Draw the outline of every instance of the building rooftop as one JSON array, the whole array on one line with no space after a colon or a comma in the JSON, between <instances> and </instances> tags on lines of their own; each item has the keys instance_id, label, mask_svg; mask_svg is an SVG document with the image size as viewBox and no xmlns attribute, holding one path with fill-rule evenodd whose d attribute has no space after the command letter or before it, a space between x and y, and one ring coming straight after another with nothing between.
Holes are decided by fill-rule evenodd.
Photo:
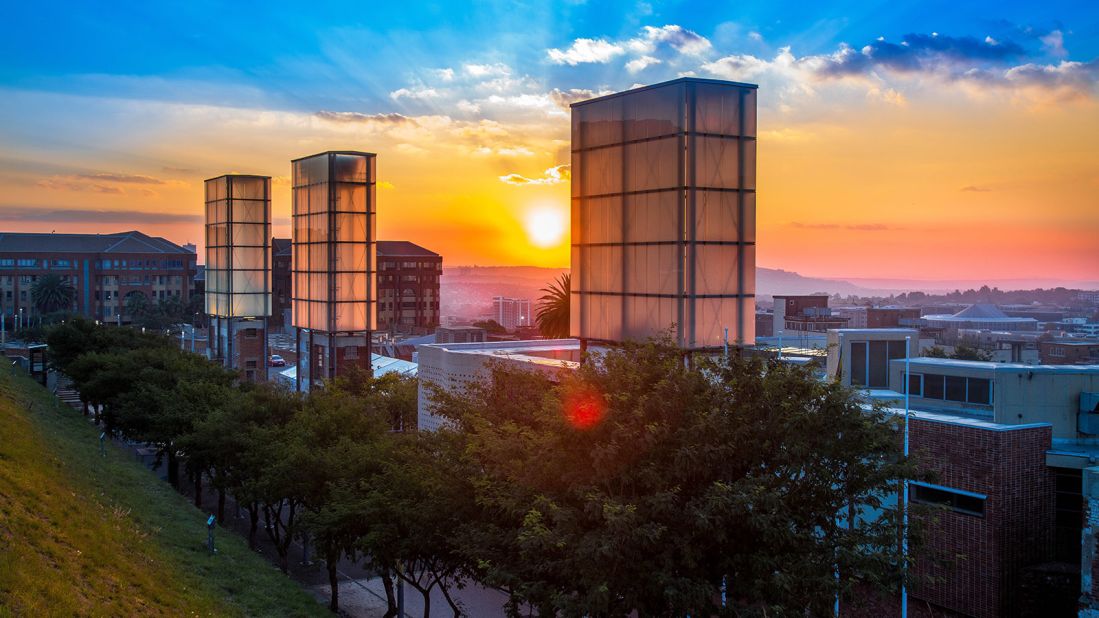
<instances>
[{"instance_id":1,"label":"building rooftop","mask_svg":"<svg viewBox=\"0 0 1099 618\"><path fill-rule=\"evenodd\" d=\"M575 107L636 93L642 91L666 87L674 84L691 82L694 83L704 83L754 89L758 89L758 85L754 84L724 80L689 77L683 77L676 79L631 89L606 95L572 103L569 107Z\"/></svg>"},{"instance_id":2,"label":"building rooftop","mask_svg":"<svg viewBox=\"0 0 1099 618\"><path fill-rule=\"evenodd\" d=\"M929 357L913 357L909 360L912 365L978 369L996 372L1019 372L1072 374L1087 373L1099 374L1099 365L1033 365L1018 363L1003 363L988 361L977 361ZM904 363L906 359L900 358L889 361L893 363Z\"/></svg>"},{"instance_id":3,"label":"building rooftop","mask_svg":"<svg viewBox=\"0 0 1099 618\"><path fill-rule=\"evenodd\" d=\"M186 255L196 254L163 238L149 236L138 231L129 231L109 234L6 233L0 233L0 253L86 253L119 254L156 253Z\"/></svg>"},{"instance_id":4,"label":"building rooftop","mask_svg":"<svg viewBox=\"0 0 1099 618\"><path fill-rule=\"evenodd\" d=\"M411 256L422 257L442 257L434 252L408 241L386 241L378 240L376 243L376 252L378 256L395 257Z\"/></svg>"},{"instance_id":5,"label":"building rooftop","mask_svg":"<svg viewBox=\"0 0 1099 618\"><path fill-rule=\"evenodd\" d=\"M910 409L908 417L920 420L993 431L1010 431L1053 426L1049 423L1008 424L997 423L986 418L982 418L937 412L919 411ZM904 408L890 407L884 409L888 413L904 417ZM902 394L896 393L899 397L903 398Z\"/></svg>"},{"instance_id":6,"label":"building rooftop","mask_svg":"<svg viewBox=\"0 0 1099 618\"><path fill-rule=\"evenodd\" d=\"M441 348L453 353L473 354L489 356L527 362L538 365L575 369L579 367L579 362L555 358L546 355L560 352L579 353L581 342L577 339L550 339L544 340L495 341L487 342L428 344L432 347ZM596 348L590 346L589 350L595 352Z\"/></svg>"}]
</instances>

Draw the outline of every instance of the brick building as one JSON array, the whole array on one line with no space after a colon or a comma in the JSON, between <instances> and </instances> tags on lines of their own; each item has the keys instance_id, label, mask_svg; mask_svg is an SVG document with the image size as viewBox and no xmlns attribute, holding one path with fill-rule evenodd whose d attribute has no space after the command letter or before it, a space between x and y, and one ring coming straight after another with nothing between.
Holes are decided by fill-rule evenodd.
<instances>
[{"instance_id":1,"label":"brick building","mask_svg":"<svg viewBox=\"0 0 1099 618\"><path fill-rule=\"evenodd\" d=\"M920 316L920 310L917 306L912 308L902 307L867 307L866 312L866 328L894 328L915 325Z\"/></svg>"},{"instance_id":2,"label":"brick building","mask_svg":"<svg viewBox=\"0 0 1099 618\"><path fill-rule=\"evenodd\" d=\"M151 303L176 297L186 305L191 299L196 271L197 254L162 238L149 236L137 231L109 234L72 234L0 233L0 312L5 316L36 314L30 288L42 277L55 274L68 279L76 289L71 310L91 318L111 322L129 322L131 318L126 312L126 298L139 294Z\"/></svg>"},{"instance_id":3,"label":"brick building","mask_svg":"<svg viewBox=\"0 0 1099 618\"><path fill-rule=\"evenodd\" d=\"M774 300L774 316L773 330L775 336L791 335L810 332L824 333L831 329L845 328L848 322L848 318L833 314L829 306L829 297L825 295L775 295Z\"/></svg>"},{"instance_id":4,"label":"brick building","mask_svg":"<svg viewBox=\"0 0 1099 618\"><path fill-rule=\"evenodd\" d=\"M280 328L291 323L292 278L291 273L292 263L292 244L290 238L272 238L271 248L272 280L272 314L270 318L270 324L272 328Z\"/></svg>"},{"instance_id":5,"label":"brick building","mask_svg":"<svg viewBox=\"0 0 1099 618\"><path fill-rule=\"evenodd\" d=\"M442 274L442 256L409 241L377 241L378 276L377 281L378 305L378 329L404 333L423 334L432 332L440 324L440 278Z\"/></svg>"},{"instance_id":6,"label":"brick building","mask_svg":"<svg viewBox=\"0 0 1099 618\"><path fill-rule=\"evenodd\" d=\"M1061 365L1099 364L1099 340L1084 341L1059 339L1048 341L1038 341L1040 363L1042 364Z\"/></svg>"}]
</instances>

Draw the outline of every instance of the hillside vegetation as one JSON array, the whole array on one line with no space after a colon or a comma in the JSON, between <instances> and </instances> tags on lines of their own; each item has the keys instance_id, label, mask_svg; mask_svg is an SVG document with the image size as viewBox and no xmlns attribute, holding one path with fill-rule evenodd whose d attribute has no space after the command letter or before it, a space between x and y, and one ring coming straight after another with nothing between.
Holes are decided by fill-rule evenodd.
<instances>
[{"instance_id":1,"label":"hillside vegetation","mask_svg":"<svg viewBox=\"0 0 1099 618\"><path fill-rule=\"evenodd\" d=\"M217 556L206 551L206 516L121 449L107 447L105 458L100 455L97 429L30 379L1 372L0 377L0 616L87 615L243 615L288 616L330 615L301 588L258 555L250 552L241 538L220 528L217 532Z\"/></svg>"}]
</instances>

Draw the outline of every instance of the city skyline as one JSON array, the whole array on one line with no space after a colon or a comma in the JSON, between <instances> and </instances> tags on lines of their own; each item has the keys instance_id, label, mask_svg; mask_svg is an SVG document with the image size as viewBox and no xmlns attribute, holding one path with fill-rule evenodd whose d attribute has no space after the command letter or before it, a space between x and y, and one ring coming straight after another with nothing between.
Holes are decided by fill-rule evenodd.
<instances>
[{"instance_id":1,"label":"city skyline","mask_svg":"<svg viewBox=\"0 0 1099 618\"><path fill-rule=\"evenodd\" d=\"M947 5L848 7L841 11L781 15L762 5L729 10L660 3L596 7L578 3L530 7L501 4L473 12L461 8L377 9L368 21L349 8L321 17L278 6L260 16L230 8L140 6L124 18L74 4L49 18L15 6L13 20L26 25L0 45L11 61L1 72L0 222L13 231L114 232L135 228L177 242L202 244L202 179L227 173L272 175L274 235L289 236L291 159L322 150L359 149L378 153L379 238L406 238L444 254L448 264L568 266L569 102L687 74L760 83L758 264L813 276L988 279L1040 277L1094 281L1099 270L1099 215L1093 203L1099 182L1094 144L1099 134L1099 10L1052 3L1037 9L1021 3L970 8ZM46 44L54 36L73 41L64 50Z\"/></svg>"}]
</instances>

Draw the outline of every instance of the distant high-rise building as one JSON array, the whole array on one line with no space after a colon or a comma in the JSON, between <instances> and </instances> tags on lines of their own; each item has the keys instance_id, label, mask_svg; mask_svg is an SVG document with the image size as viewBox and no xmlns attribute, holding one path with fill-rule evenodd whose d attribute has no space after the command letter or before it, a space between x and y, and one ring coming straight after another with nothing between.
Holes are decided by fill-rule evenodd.
<instances>
[{"instance_id":1,"label":"distant high-rise building","mask_svg":"<svg viewBox=\"0 0 1099 618\"><path fill-rule=\"evenodd\" d=\"M239 369L248 380L267 380L266 318L271 314L271 297L270 232L271 224L270 177L245 175L225 175L205 181L205 215L206 249L205 294L206 314L210 316L208 354L228 367Z\"/></svg>"},{"instance_id":2,"label":"distant high-rise building","mask_svg":"<svg viewBox=\"0 0 1099 618\"><path fill-rule=\"evenodd\" d=\"M292 323L291 313L292 285L292 238L272 238L271 249L272 279L272 314L271 323L272 327L282 327Z\"/></svg>"},{"instance_id":3,"label":"distant high-rise building","mask_svg":"<svg viewBox=\"0 0 1099 618\"><path fill-rule=\"evenodd\" d=\"M721 347L727 330L729 343L754 344L755 307L756 85L685 78L576 103L572 107L572 334L586 341L618 341L647 338L671 330L676 343L689 350Z\"/></svg>"},{"instance_id":4,"label":"distant high-rise building","mask_svg":"<svg viewBox=\"0 0 1099 618\"><path fill-rule=\"evenodd\" d=\"M507 298L502 296L498 296L493 298L493 320L509 330L532 325L531 301L526 299Z\"/></svg>"},{"instance_id":5,"label":"distant high-rise building","mask_svg":"<svg viewBox=\"0 0 1099 618\"><path fill-rule=\"evenodd\" d=\"M293 279L293 324L298 330L296 380L298 389L307 389L325 379L331 379L351 365L371 371L370 357L371 333L375 325L375 298L374 294L376 155L362 152L339 151L322 153L292 161L293 207L292 211Z\"/></svg>"}]
</instances>

